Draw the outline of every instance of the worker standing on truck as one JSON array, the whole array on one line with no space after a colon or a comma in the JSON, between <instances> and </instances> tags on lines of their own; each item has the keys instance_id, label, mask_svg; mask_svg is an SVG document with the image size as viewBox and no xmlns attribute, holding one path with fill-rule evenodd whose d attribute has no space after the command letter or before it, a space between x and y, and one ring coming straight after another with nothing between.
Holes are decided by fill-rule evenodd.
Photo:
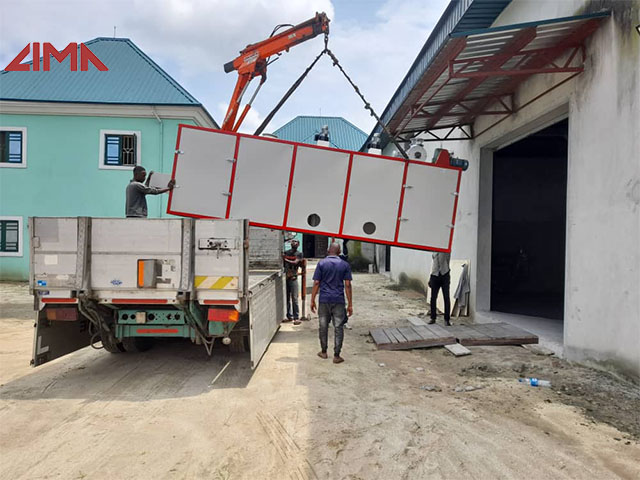
<instances>
[{"instance_id":1,"label":"worker standing on truck","mask_svg":"<svg viewBox=\"0 0 640 480\"><path fill-rule=\"evenodd\" d=\"M320 292L318 313L319 321L319 332L321 351L317 354L321 358L326 359L328 346L328 331L329 323L333 321L334 329L334 354L333 363L341 363L345 360L340 356L342 347L344 332L343 328L348 316L352 315L353 311L352 304L352 276L350 264L339 257L341 250L339 244L333 243L329 246L328 256L320 261L317 266L313 277L314 281L311 302L311 311L316 313L316 295ZM345 293L346 292L347 303L345 306Z\"/></svg>"},{"instance_id":2,"label":"worker standing on truck","mask_svg":"<svg viewBox=\"0 0 640 480\"><path fill-rule=\"evenodd\" d=\"M175 186L175 180L171 179L166 188L161 188L149 187L148 183L151 175L145 184L146 170L141 166L135 166L133 169L133 178L126 188L126 200L125 215L129 218L146 218L148 214L147 208L146 195L156 195L168 192Z\"/></svg>"},{"instance_id":3,"label":"worker standing on truck","mask_svg":"<svg viewBox=\"0 0 640 480\"><path fill-rule=\"evenodd\" d=\"M431 289L430 306L430 319L429 324L434 324L436 320L436 307L438 291L441 288L444 301L444 316L445 326L450 326L450 297L449 293L450 287L450 253L436 252L432 256L432 265L430 278L428 284Z\"/></svg>"},{"instance_id":4,"label":"worker standing on truck","mask_svg":"<svg viewBox=\"0 0 640 480\"><path fill-rule=\"evenodd\" d=\"M287 310L287 321L293 320L294 325L298 325L301 323L299 319L298 292L298 269L302 266L303 258L302 252L298 251L299 244L298 240L294 239L290 243L290 249L284 252L283 256L286 276L286 288Z\"/></svg>"}]
</instances>

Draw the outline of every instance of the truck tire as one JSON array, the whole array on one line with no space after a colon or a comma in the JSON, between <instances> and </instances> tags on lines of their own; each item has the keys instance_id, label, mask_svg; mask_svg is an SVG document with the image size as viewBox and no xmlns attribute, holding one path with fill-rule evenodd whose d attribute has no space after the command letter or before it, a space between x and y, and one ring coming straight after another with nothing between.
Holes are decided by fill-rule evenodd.
<instances>
[{"instance_id":1,"label":"truck tire","mask_svg":"<svg viewBox=\"0 0 640 480\"><path fill-rule=\"evenodd\" d=\"M228 347L230 352L235 353L245 353L248 349L248 344L249 340L247 335L234 335L230 335L231 342Z\"/></svg>"},{"instance_id":2,"label":"truck tire","mask_svg":"<svg viewBox=\"0 0 640 480\"><path fill-rule=\"evenodd\" d=\"M149 350L153 345L153 339L145 337L126 337L128 338L123 338L122 343L125 351L131 353L143 352Z\"/></svg>"},{"instance_id":3,"label":"truck tire","mask_svg":"<svg viewBox=\"0 0 640 480\"><path fill-rule=\"evenodd\" d=\"M123 345L119 342L113 337L109 334L104 331L101 335L101 341L104 349L108 352L113 354L117 353L121 353L125 351Z\"/></svg>"}]
</instances>

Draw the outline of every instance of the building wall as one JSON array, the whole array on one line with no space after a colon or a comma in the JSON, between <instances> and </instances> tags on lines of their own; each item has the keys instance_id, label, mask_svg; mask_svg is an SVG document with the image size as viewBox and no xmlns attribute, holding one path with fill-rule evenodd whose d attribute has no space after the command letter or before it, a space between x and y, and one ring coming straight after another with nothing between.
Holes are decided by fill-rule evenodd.
<instances>
[{"instance_id":1,"label":"building wall","mask_svg":"<svg viewBox=\"0 0 640 480\"><path fill-rule=\"evenodd\" d=\"M446 142L443 146L455 152L455 156L470 160L470 168L463 173L452 253L452 258L471 259L471 314L489 310L491 237L491 192L493 151L565 118L569 117L566 258L565 272L564 351L567 358L585 362L593 362L636 377L640 376L640 162L640 39L634 27L640 22L640 1L598 1L568 0L564 2L516 0L507 7L494 26L589 13L605 8L612 10L612 17L606 20L587 42L587 60L582 74L542 97L472 142ZM391 261L393 278L397 278L402 272L423 279L430 263L427 253L394 249ZM516 103L521 105L566 77L559 75L537 75L526 81L516 93ZM473 126L478 133L497 119L483 116ZM428 150L440 145L428 143Z\"/></svg>"},{"instance_id":2,"label":"building wall","mask_svg":"<svg viewBox=\"0 0 640 480\"><path fill-rule=\"evenodd\" d=\"M27 127L27 168L0 168L0 216L18 216L23 218L22 239L22 257L0 257L0 280L27 280L29 269L27 218L31 216L78 216L119 217L124 216L125 200L125 189L132 176L131 170L109 170L100 168L100 130L127 130L140 132L141 152L140 164L150 171L170 173L173 161L178 123L195 124L192 119L171 119L79 116L67 115L34 115L0 114L0 127ZM150 217L165 216L167 195L147 196Z\"/></svg>"}]
</instances>

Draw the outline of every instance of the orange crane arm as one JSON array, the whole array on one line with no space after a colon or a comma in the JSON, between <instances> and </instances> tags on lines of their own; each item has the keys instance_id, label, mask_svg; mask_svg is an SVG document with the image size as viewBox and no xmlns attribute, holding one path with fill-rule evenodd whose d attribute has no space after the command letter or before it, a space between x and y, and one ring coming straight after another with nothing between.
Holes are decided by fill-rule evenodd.
<instances>
[{"instance_id":1,"label":"orange crane arm","mask_svg":"<svg viewBox=\"0 0 640 480\"><path fill-rule=\"evenodd\" d=\"M238 130L261 86L266 80L266 71L269 57L284 51L288 51L291 47L323 33L328 34L329 30L329 20L325 13L317 13L315 17L258 43L249 45L241 51L239 56L232 61L225 64L224 69L226 73L238 71L238 79L224 120L221 129L234 132ZM257 76L261 77L260 83L249 102L245 106L240 118L236 122L241 100L249 83Z\"/></svg>"}]
</instances>

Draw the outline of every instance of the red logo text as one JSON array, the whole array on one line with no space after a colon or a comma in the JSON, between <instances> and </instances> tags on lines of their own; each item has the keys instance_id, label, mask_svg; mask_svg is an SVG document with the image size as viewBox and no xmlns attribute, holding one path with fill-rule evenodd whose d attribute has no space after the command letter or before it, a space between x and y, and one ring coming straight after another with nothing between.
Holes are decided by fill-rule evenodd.
<instances>
[{"instance_id":1,"label":"red logo text","mask_svg":"<svg viewBox=\"0 0 640 480\"><path fill-rule=\"evenodd\" d=\"M92 51L84 44L80 42L80 51L78 55L78 43L69 43L67 47L60 52L49 42L42 43L42 71L50 71L51 57L60 63L68 56L70 57L70 71L78 71L78 56L80 57L80 71L88 71L88 63L92 63L99 71L108 71L108 69ZM5 69L7 71L40 71L40 51L41 45L38 41L31 44L27 44L17 56L9 63ZM26 63L22 63L31 52L32 64Z\"/></svg>"}]
</instances>

